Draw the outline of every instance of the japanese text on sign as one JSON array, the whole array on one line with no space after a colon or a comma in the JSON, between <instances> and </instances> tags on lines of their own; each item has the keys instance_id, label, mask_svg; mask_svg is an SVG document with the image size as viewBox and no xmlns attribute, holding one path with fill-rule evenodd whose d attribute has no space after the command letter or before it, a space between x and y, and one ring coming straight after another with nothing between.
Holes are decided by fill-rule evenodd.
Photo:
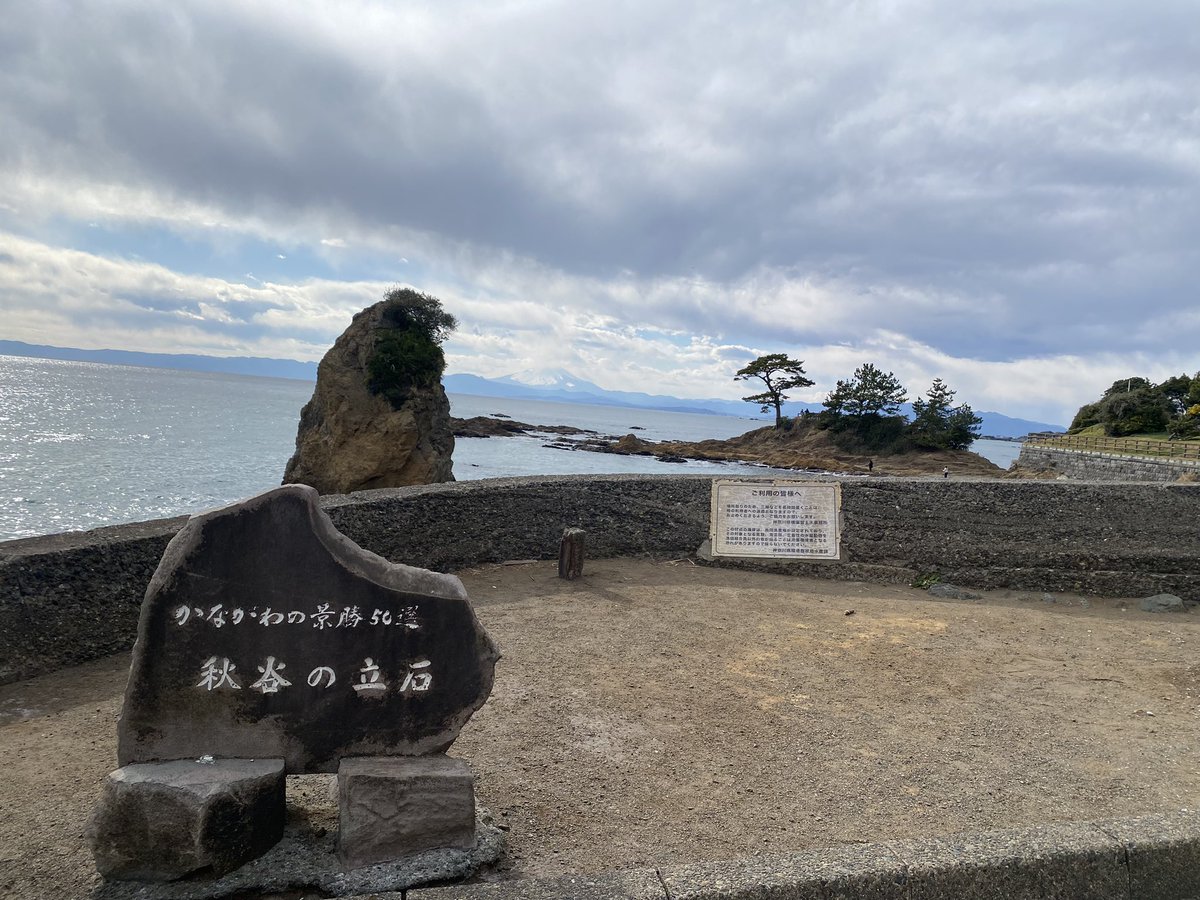
<instances>
[{"instance_id":1,"label":"japanese text on sign","mask_svg":"<svg viewBox=\"0 0 1200 900\"><path fill-rule=\"evenodd\" d=\"M210 656L201 664L200 679L194 686L210 692L221 689L242 691L246 679L229 658ZM282 674L287 664L273 656L267 656L262 664L256 667L259 677L249 685L250 689L266 694L279 693L282 689L292 687L292 682ZM369 656L354 674L352 689L360 696L380 696L392 686L382 676L379 665ZM404 676L396 691L401 694L423 693L430 689L433 679L429 670L432 664L427 658L408 663ZM336 671L331 666L317 666L310 671L305 680L310 688L331 688L338 680Z\"/></svg>"},{"instance_id":2,"label":"japanese text on sign","mask_svg":"<svg viewBox=\"0 0 1200 900\"><path fill-rule=\"evenodd\" d=\"M840 558L840 484L829 482L801 482L797 481L747 482L717 479L713 483L710 538L713 556L835 560Z\"/></svg>"},{"instance_id":3,"label":"japanese text on sign","mask_svg":"<svg viewBox=\"0 0 1200 900\"><path fill-rule=\"evenodd\" d=\"M416 606L408 606L395 611L348 606L336 609L326 602L318 605L315 611L287 610L274 610L270 607L245 609L240 607L227 608L222 603L207 608L182 605L172 610L173 621L180 626L195 623L205 623L218 629L227 625L256 624L264 627L306 624L318 630L378 626L395 626L415 631L421 628Z\"/></svg>"}]
</instances>

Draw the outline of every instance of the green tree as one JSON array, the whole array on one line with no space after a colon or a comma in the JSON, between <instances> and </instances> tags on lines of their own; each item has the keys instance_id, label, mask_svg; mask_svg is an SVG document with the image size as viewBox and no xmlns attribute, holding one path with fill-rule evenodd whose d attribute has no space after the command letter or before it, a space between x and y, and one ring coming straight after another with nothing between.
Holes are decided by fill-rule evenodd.
<instances>
[{"instance_id":1,"label":"green tree","mask_svg":"<svg viewBox=\"0 0 1200 900\"><path fill-rule=\"evenodd\" d=\"M948 420L949 428L949 439L947 445L948 449L957 450L967 450L973 441L979 437L979 430L983 420L975 414L969 405L963 404L952 411Z\"/></svg>"},{"instance_id":2,"label":"green tree","mask_svg":"<svg viewBox=\"0 0 1200 900\"><path fill-rule=\"evenodd\" d=\"M1160 432L1166 429L1172 413L1171 403L1165 395L1152 386L1137 386L1132 391L1108 394L1100 403L1098 413L1106 434L1110 436L1125 436L1135 434Z\"/></svg>"},{"instance_id":3,"label":"green tree","mask_svg":"<svg viewBox=\"0 0 1200 900\"><path fill-rule=\"evenodd\" d=\"M440 379L446 365L441 345L458 324L456 318L442 309L441 300L408 288L394 288L387 293L373 349L367 363L369 391L386 397L395 409L401 408L414 388L434 386Z\"/></svg>"},{"instance_id":4,"label":"green tree","mask_svg":"<svg viewBox=\"0 0 1200 900\"><path fill-rule=\"evenodd\" d=\"M859 419L869 416L889 417L897 415L900 405L906 400L906 391L892 372L885 373L869 362L857 367L850 381L839 381L824 403L825 408L834 414Z\"/></svg>"},{"instance_id":5,"label":"green tree","mask_svg":"<svg viewBox=\"0 0 1200 900\"><path fill-rule=\"evenodd\" d=\"M1114 395L1128 393L1141 389L1149 389L1153 388L1153 384L1148 379L1141 377L1128 377L1114 381L1110 387L1103 393L1103 398L1107 398Z\"/></svg>"},{"instance_id":6,"label":"green tree","mask_svg":"<svg viewBox=\"0 0 1200 900\"><path fill-rule=\"evenodd\" d=\"M1083 405L1073 418L1069 432L1074 433L1100 423L1106 434L1112 436L1124 436L1167 431L1177 437L1190 434L1197 425L1191 410L1200 403L1200 371L1193 376L1182 374L1171 377L1156 385L1141 376L1115 380L1098 402Z\"/></svg>"},{"instance_id":7,"label":"green tree","mask_svg":"<svg viewBox=\"0 0 1200 900\"><path fill-rule=\"evenodd\" d=\"M1171 404L1173 415L1177 417L1183 415L1189 404L1188 399L1192 389L1192 379L1183 372L1179 376L1170 377L1157 386L1157 390L1165 396Z\"/></svg>"},{"instance_id":8,"label":"green tree","mask_svg":"<svg viewBox=\"0 0 1200 900\"><path fill-rule=\"evenodd\" d=\"M779 428L783 424L782 403L788 399L786 391L812 386L814 382L806 377L802 361L792 360L784 353L777 353L760 356L738 371L734 377L735 382L753 379L761 380L767 389L763 392L742 398L745 402L757 404L764 413L774 408L775 414L775 427Z\"/></svg>"},{"instance_id":9,"label":"green tree","mask_svg":"<svg viewBox=\"0 0 1200 900\"><path fill-rule=\"evenodd\" d=\"M948 387L940 378L935 378L924 399L918 398L913 403L914 418L909 427L909 433L916 445L923 449L942 449L965 450L977 438L982 419L975 415L969 405L952 406L956 392Z\"/></svg>"},{"instance_id":10,"label":"green tree","mask_svg":"<svg viewBox=\"0 0 1200 900\"><path fill-rule=\"evenodd\" d=\"M838 446L849 452L883 451L892 452L902 449L907 421L898 411L905 398L905 390L893 373L883 372L871 363L864 363L857 368L850 380L837 380L835 387L823 402L824 408L819 421L820 426L831 431Z\"/></svg>"},{"instance_id":11,"label":"green tree","mask_svg":"<svg viewBox=\"0 0 1200 900\"><path fill-rule=\"evenodd\" d=\"M1168 428L1171 440L1193 440L1200 436L1200 404L1195 404L1187 409L1178 417L1172 420Z\"/></svg>"},{"instance_id":12,"label":"green tree","mask_svg":"<svg viewBox=\"0 0 1200 900\"><path fill-rule=\"evenodd\" d=\"M914 417L909 427L909 432L917 446L926 449L941 449L947 446L949 423L955 391L949 388L940 378L936 378L924 398L915 399L912 405Z\"/></svg>"},{"instance_id":13,"label":"green tree","mask_svg":"<svg viewBox=\"0 0 1200 900\"><path fill-rule=\"evenodd\" d=\"M849 382L839 379L836 383L834 388L827 396L823 402L824 410L821 415L827 423L832 423L846 415L847 405L849 404L852 387Z\"/></svg>"},{"instance_id":14,"label":"green tree","mask_svg":"<svg viewBox=\"0 0 1200 900\"><path fill-rule=\"evenodd\" d=\"M1076 413L1068 429L1068 433L1074 434L1101 422L1100 402L1083 405Z\"/></svg>"}]
</instances>

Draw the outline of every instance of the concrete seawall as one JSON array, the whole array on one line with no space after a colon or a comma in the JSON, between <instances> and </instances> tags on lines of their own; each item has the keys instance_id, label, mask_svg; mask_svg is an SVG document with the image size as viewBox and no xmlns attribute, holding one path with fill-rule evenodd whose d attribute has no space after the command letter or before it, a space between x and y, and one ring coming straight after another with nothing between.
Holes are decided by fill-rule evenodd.
<instances>
[{"instance_id":1,"label":"concrete seawall","mask_svg":"<svg viewBox=\"0 0 1200 900\"><path fill-rule=\"evenodd\" d=\"M938 480L861 478L843 480L843 561L776 566L786 571L813 576L903 583L935 571L945 580L976 587L1075 591L1112 596L1136 596L1167 591L1200 601L1196 524L1200 517L1200 485ZM563 527L576 526L587 530L587 554L593 558L645 554L691 554L708 535L710 477L617 475L589 477L527 477L375 491L322 499L337 528L359 544L391 560L448 572L484 562L555 557ZM185 519L172 519L0 543L0 684L124 650L132 644L142 596L165 546Z\"/></svg>"},{"instance_id":2,"label":"concrete seawall","mask_svg":"<svg viewBox=\"0 0 1200 900\"><path fill-rule=\"evenodd\" d=\"M1088 481L1111 482L1129 481L1167 483L1176 481L1183 475L1200 476L1200 461L1157 458L1114 453L1032 446L1024 444L1016 464L1029 469L1054 471L1069 478Z\"/></svg>"}]
</instances>

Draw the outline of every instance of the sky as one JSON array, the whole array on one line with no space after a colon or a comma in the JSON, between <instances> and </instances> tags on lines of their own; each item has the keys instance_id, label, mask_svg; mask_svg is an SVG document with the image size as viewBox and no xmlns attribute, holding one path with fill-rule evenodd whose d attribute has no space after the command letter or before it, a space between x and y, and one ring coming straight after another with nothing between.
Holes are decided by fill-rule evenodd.
<instances>
[{"instance_id":1,"label":"sky","mask_svg":"<svg viewBox=\"0 0 1200 900\"><path fill-rule=\"evenodd\" d=\"M1136 374L1155 380L1200 369L1200 240L1200 32L1194 0L903 2L490 0L425 2L182 0L170 2L11 3L0 18L0 338L60 346L318 360L358 311L401 284L435 295L462 323L446 346L449 371L491 376L560 367L609 389L735 399L748 391L731 376L758 354L783 352L802 360L815 385L793 397L818 402L863 361L895 373L915 396L940 376L973 408L1061 424L1116 379Z\"/></svg>"}]
</instances>

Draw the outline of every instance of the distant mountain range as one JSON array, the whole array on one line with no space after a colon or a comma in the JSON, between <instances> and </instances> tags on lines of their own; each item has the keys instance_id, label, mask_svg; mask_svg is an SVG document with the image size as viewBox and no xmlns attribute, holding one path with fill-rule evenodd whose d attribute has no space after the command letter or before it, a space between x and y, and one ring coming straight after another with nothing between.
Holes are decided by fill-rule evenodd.
<instances>
[{"instance_id":1,"label":"distant mountain range","mask_svg":"<svg viewBox=\"0 0 1200 900\"><path fill-rule=\"evenodd\" d=\"M605 389L563 370L527 371L492 379L470 374L454 374L442 376L446 391L481 396L539 400L704 414L732 415L759 418L757 409L743 402L718 399L684 399L672 396L610 390Z\"/></svg>"},{"instance_id":2,"label":"distant mountain range","mask_svg":"<svg viewBox=\"0 0 1200 900\"><path fill-rule=\"evenodd\" d=\"M189 354L165 354L104 349L91 350L27 344L19 341L0 340L0 355L5 355L155 368L163 368L315 381L317 364L292 360L254 357L218 357Z\"/></svg>"},{"instance_id":3,"label":"distant mountain range","mask_svg":"<svg viewBox=\"0 0 1200 900\"><path fill-rule=\"evenodd\" d=\"M743 401L719 399L682 399L674 396L607 390L564 370L547 369L521 372L504 377L490 379L468 374L452 374L443 377L443 384L449 392L491 397L538 400L660 410L689 413L727 415L773 420L773 416L762 416L756 407ZM1016 439L1032 432L1048 431L1060 432L1065 430L1062 426L1010 417L1000 413L975 410L982 419L981 435ZM786 415L795 415L805 409L815 412L824 408L819 404L788 403L783 406ZM911 405L905 404L902 410L911 417Z\"/></svg>"},{"instance_id":4,"label":"distant mountain range","mask_svg":"<svg viewBox=\"0 0 1200 900\"><path fill-rule=\"evenodd\" d=\"M499 378L487 378L470 374L452 374L442 377L447 392L489 397L538 400L702 414L725 415L770 420L749 403L726 399L684 399L667 395L607 390L563 369L526 370ZM78 361L315 381L317 364L292 360L254 357L217 357L189 354L164 354L114 350L88 350L29 344L17 341L0 340L0 355ZM999 413L976 410L983 421L981 433L989 436L1013 438L1040 431L1065 431L1062 426L1010 417ZM804 409L820 411L820 404L789 403L783 408L786 414L795 415ZM911 408L906 406L904 411L911 416Z\"/></svg>"}]
</instances>

